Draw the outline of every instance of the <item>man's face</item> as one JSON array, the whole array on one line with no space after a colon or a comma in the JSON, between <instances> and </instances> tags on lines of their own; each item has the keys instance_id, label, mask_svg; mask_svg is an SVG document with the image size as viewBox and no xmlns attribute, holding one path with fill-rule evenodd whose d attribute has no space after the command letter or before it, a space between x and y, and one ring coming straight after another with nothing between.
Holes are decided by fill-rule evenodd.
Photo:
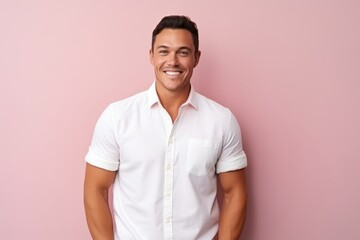
<instances>
[{"instance_id":1,"label":"man's face","mask_svg":"<svg viewBox=\"0 0 360 240\"><path fill-rule=\"evenodd\" d=\"M167 91L181 93L189 90L190 82L194 67L199 63L200 52L195 53L195 48L191 34L188 30L180 29L163 29L156 37L153 48L150 52L150 61L154 67L157 83L157 91Z\"/></svg>"}]
</instances>

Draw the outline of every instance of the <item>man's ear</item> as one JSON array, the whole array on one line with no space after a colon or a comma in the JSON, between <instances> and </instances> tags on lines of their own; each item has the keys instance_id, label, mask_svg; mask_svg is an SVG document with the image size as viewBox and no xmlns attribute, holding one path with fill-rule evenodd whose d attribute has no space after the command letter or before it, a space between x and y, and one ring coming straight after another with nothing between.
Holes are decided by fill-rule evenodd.
<instances>
[{"instance_id":1,"label":"man's ear","mask_svg":"<svg viewBox=\"0 0 360 240\"><path fill-rule=\"evenodd\" d=\"M153 65L153 52L151 48L149 50L149 59L152 65Z\"/></svg>"},{"instance_id":2,"label":"man's ear","mask_svg":"<svg viewBox=\"0 0 360 240\"><path fill-rule=\"evenodd\" d=\"M201 52L202 51L197 51L199 52L195 53L195 62L194 66L195 68L198 64L200 60Z\"/></svg>"}]
</instances>

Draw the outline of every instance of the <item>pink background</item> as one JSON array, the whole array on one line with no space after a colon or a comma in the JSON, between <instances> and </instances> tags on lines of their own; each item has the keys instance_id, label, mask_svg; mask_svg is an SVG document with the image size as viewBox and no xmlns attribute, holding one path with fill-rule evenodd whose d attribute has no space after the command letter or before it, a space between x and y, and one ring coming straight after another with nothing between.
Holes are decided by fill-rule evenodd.
<instances>
[{"instance_id":1,"label":"pink background","mask_svg":"<svg viewBox=\"0 0 360 240\"><path fill-rule=\"evenodd\" d=\"M249 196L249 214L242 240L319 240L360 239L360 191L358 173L360 166L360 2L353 0L306 0L204 1L184 0L180 2L159 1L126 1L64 0L60 1L38 0L29 1L14 0L0 2L0 234L0 239L53 239L90 239L85 222L82 201L82 188L84 172L84 159L96 120L107 104L147 88L155 78L148 57L152 30L162 16L170 14L188 14L199 26L202 58L193 78L193 84L197 90L231 108L241 123L245 149L249 158L248 178Z\"/></svg>"}]
</instances>

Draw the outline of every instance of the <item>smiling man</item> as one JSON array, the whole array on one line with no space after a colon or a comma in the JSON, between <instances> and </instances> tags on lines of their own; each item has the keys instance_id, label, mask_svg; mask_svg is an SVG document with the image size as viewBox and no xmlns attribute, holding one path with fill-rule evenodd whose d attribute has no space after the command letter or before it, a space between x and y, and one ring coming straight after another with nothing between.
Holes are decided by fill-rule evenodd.
<instances>
[{"instance_id":1,"label":"smiling man","mask_svg":"<svg viewBox=\"0 0 360 240\"><path fill-rule=\"evenodd\" d=\"M200 59L198 31L195 23L185 16L168 16L163 18L153 31L151 48L149 52L150 60L155 72L155 81L148 90L109 105L100 117L96 125L90 148L86 156L86 169L84 189L84 200L86 216L91 236L96 240L118 239L125 240L155 240L164 239L195 240L213 240L217 235L220 240L239 239L245 220L247 198L246 194L245 171L247 160L243 150L239 125L230 110L196 92L190 82L193 71ZM217 178L224 193L223 205L220 212L217 200ZM113 203L115 227L108 202L108 191L113 184Z\"/></svg>"}]
</instances>

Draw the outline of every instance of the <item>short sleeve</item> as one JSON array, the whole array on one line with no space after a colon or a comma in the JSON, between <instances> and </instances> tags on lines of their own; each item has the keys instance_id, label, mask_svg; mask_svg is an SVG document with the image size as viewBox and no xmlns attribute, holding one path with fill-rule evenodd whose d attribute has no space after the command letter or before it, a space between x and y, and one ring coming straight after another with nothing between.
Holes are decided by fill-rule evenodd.
<instances>
[{"instance_id":1,"label":"short sleeve","mask_svg":"<svg viewBox=\"0 0 360 240\"><path fill-rule=\"evenodd\" d=\"M106 170L113 171L117 171L119 166L119 148L116 139L116 131L114 121L115 123L112 105L109 105L104 111L101 115L96 124L91 144L85 158L86 162L92 165Z\"/></svg>"},{"instance_id":2,"label":"short sleeve","mask_svg":"<svg viewBox=\"0 0 360 240\"><path fill-rule=\"evenodd\" d=\"M242 146L242 142L241 133L240 127L234 115L230 111L228 124L225 130L221 153L216 165L216 173L220 173L225 172L232 171L244 168L247 166L247 158Z\"/></svg>"}]
</instances>

